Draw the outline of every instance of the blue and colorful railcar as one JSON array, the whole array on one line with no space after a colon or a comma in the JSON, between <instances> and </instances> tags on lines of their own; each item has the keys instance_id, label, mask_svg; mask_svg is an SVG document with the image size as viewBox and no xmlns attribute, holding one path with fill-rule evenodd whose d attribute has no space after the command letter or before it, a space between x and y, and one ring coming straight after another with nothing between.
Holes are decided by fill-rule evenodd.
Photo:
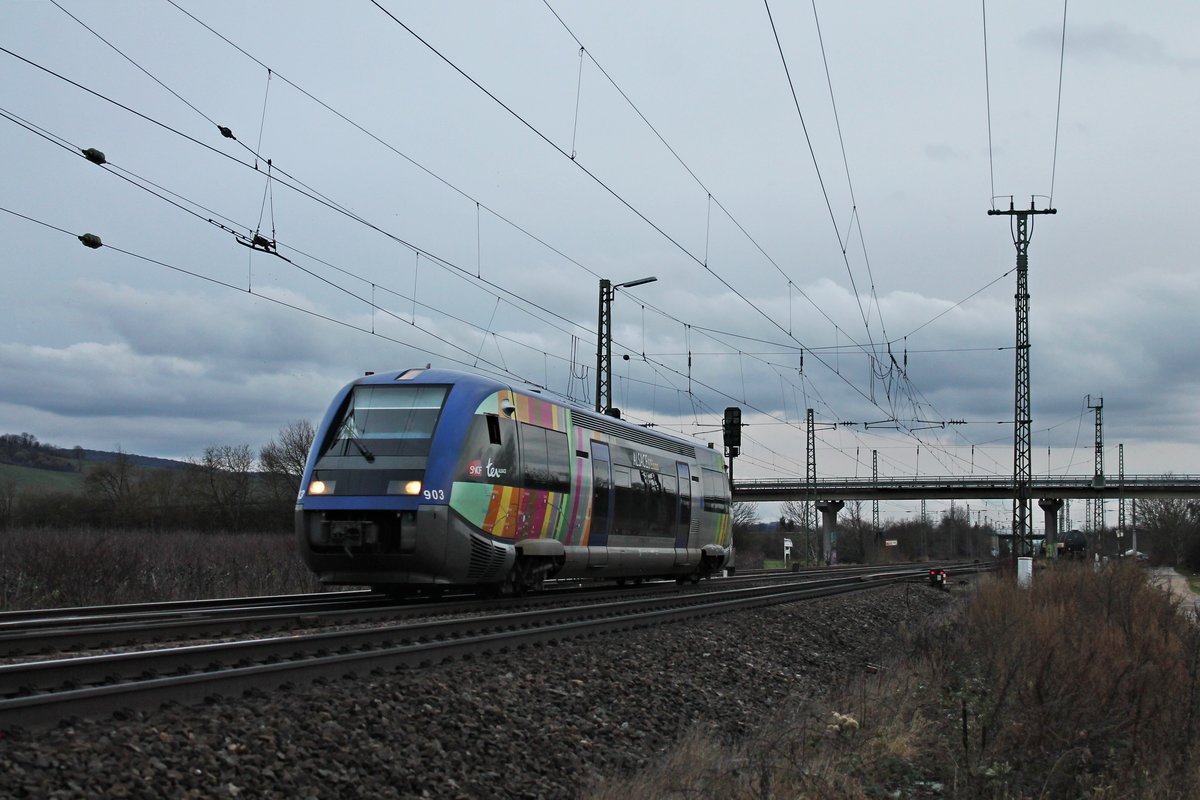
<instances>
[{"instance_id":1,"label":"blue and colorful railcar","mask_svg":"<svg viewBox=\"0 0 1200 800\"><path fill-rule=\"evenodd\" d=\"M523 389L471 374L428 368L369 375L347 385L336 395L313 443L296 508L296 528L303 559L326 584L366 584L392 593L422 588L487 587L516 592L537 588L546 577L625 579L664 577L695 581L728 566L732 557L729 480L720 452Z\"/></svg>"}]
</instances>

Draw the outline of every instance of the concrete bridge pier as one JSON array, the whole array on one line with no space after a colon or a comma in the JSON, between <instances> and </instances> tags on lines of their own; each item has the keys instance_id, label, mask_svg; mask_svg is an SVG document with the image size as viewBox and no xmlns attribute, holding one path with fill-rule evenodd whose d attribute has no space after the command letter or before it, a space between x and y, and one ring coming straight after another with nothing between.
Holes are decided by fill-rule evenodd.
<instances>
[{"instance_id":1,"label":"concrete bridge pier","mask_svg":"<svg viewBox=\"0 0 1200 800\"><path fill-rule=\"evenodd\" d=\"M1053 559L1056 555L1057 527L1058 513L1064 505L1064 500L1057 498L1043 498L1038 500L1039 506L1044 510L1045 536L1044 543L1049 557Z\"/></svg>"},{"instance_id":2,"label":"concrete bridge pier","mask_svg":"<svg viewBox=\"0 0 1200 800\"><path fill-rule=\"evenodd\" d=\"M837 519L837 514L845 505L844 501L837 500L816 503L816 508L821 514L822 551L828 564L837 563L836 551Z\"/></svg>"}]
</instances>

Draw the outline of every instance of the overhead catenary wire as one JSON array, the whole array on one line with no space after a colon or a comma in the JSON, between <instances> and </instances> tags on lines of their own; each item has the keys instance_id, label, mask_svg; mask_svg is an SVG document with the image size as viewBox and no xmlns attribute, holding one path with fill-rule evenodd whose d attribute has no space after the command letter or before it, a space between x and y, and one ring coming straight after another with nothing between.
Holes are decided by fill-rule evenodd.
<instances>
[{"instance_id":1,"label":"overhead catenary wire","mask_svg":"<svg viewBox=\"0 0 1200 800\"><path fill-rule=\"evenodd\" d=\"M192 137L188 137L187 135L177 131L174 129L164 125L157 121L147 117L139 112L137 112L119 103L115 103L119 106L135 114L140 117L142 117L157 124L181 135L190 140L195 141ZM426 251L414 247L415 250L420 254L424 254L429 259L437 263L442 264L444 263L454 266L448 262L445 262L441 259L435 255ZM62 78L70 83L86 90L110 102L115 102L101 94L80 85L75 82L68 79ZM361 302L368 303L369 301L361 296L347 290L342 287L336 287L336 284L329 284L331 285L361 301ZM194 210L187 208L180 204L173 201L168 200L171 204L184 210L194 215L195 216L200 217L201 215L197 214ZM48 72L49 72L56 77L61 78L63 77L54 72L38 65L35 64L33 65ZM460 274L466 275L470 275L469 271L459 268L455 267ZM227 283L211 279L214 282L222 285L226 285L233 286ZM236 162L243 165L248 167L249 165L236 159L232 159ZM413 247L414 246L410 244L401 240L397 240L409 247ZM154 195L160 197L160 199L167 199L158 194L154 192L150 193ZM465 364L467 362L454 359L457 363L461 363ZM529 381L525 378L521 378L521 379L533 384L536 385L533 381ZM177 270L188 274L193 274L186 270ZM327 283L327 280L314 275L314 276ZM353 216L357 220L362 220L356 215ZM452 346L458 347L447 341L446 343ZM364 223L369 225L374 228L376 227L372 225L363 221ZM495 367L499 367L499 365L492 364L491 366ZM733 399L732 396L727 396L727 399ZM469 354L469 351L462 350L463 352ZM130 181L137 185L138 185L136 181ZM357 327L352 325L348 325L348 327ZM14 55L10 51L4 51ZM377 228L375 229L380 230L386 234L387 233ZM68 147L65 149L73 149ZM241 290L241 287L235 287L238 288ZM16 56L20 59L22 57ZM711 389L713 387L706 387ZM0 48L1 51L4 48ZM22 58L21 60L27 60ZM461 350L463 348L457 348ZM124 175L120 177L125 177ZM210 222L212 220L207 220ZM395 236L391 238L396 238ZM160 263L159 261L155 263Z\"/></svg>"},{"instance_id":2,"label":"overhead catenary wire","mask_svg":"<svg viewBox=\"0 0 1200 800\"><path fill-rule=\"evenodd\" d=\"M257 292L250 291L248 292L258 297L262 297L283 306L290 308L296 308L304 311L312 316L339 324L349 328L373 335L377 336L382 339L412 347L416 346L409 342L388 336L375 331L373 327L369 330L336 318L307 309L303 309L285 301ZM246 289L240 286L173 265L167 262L110 246L108 248L118 252L122 252L140 259L166 267L180 273L195 277L223 287L235 289L239 291L249 291ZM328 285L350 296L359 301L369 305L374 309L378 309L384 313L399 319L396 315L375 303L373 298L369 299L353 292L314 273L301 265L291 262L298 269ZM414 318L411 324L423 333L430 336L444 344L457 350L467 356L472 356L470 351L436 334L417 325ZM488 371L498 374L510 374L525 382L536 386L540 384L526 377L512 373L503 365L488 361L485 361L486 365L491 368ZM478 368L478 364L480 357L480 353L476 353L473 360L470 364L463 358L458 358L444 355L440 356L450 361L461 364L465 366L473 366ZM150 192L153 196L166 200L176 207L197 217L203 220L203 216L177 202L172 201L155 192ZM57 145L82 157L77 148L72 147L62 142L56 141L49 136L45 136ZM471 325L473 324L462 318L451 315L441 310L442 314L461 323ZM664 364L658 364L656 370L663 369L674 372L678 372ZM137 181L123 175L117 176L127 180L142 189ZM64 233L71 233L64 229L44 223L41 223L49 227ZM335 267L338 271L362 280L345 270ZM302 255L308 255L293 248L287 248L287 245L282 245L290 251L296 252ZM421 302L421 307L426 308L433 308ZM702 383L707 388L711 389L715 388ZM732 396L726 394L726 398L732 400ZM328 265L328 262L320 261L320 259L314 259L319 261ZM516 344L523 344L513 339ZM548 355L544 351L540 351L544 355ZM372 289L377 288L373 283ZM104 166L113 166L107 164ZM487 333L485 330L485 338Z\"/></svg>"},{"instance_id":3,"label":"overhead catenary wire","mask_svg":"<svg viewBox=\"0 0 1200 800\"><path fill-rule=\"evenodd\" d=\"M987 25L986 0L981 0L982 18L984 64L985 72L985 93L987 124L989 174L991 191L990 196L990 206L994 211L996 195L994 171L994 164L992 130L990 92L990 80Z\"/></svg>"},{"instance_id":4,"label":"overhead catenary wire","mask_svg":"<svg viewBox=\"0 0 1200 800\"><path fill-rule=\"evenodd\" d=\"M413 251L417 253L418 260L421 252L421 251L417 250L419 251ZM435 257L434 257L431 255L432 258L437 258ZM811 353L811 350L810 351Z\"/></svg>"},{"instance_id":5,"label":"overhead catenary wire","mask_svg":"<svg viewBox=\"0 0 1200 800\"><path fill-rule=\"evenodd\" d=\"M537 137L573 164L601 188L688 258L711 275L735 296L769 323L786 334L786 329L756 304L703 261L663 228L652 220L593 172L583 165L510 106L481 84L453 61L393 14L376 0L370 1L390 19L457 73L487 96ZM875 404L870 396L846 377L838 375L847 385L866 400ZM824 364L831 372L838 373L830 365Z\"/></svg>"},{"instance_id":6,"label":"overhead catenary wire","mask_svg":"<svg viewBox=\"0 0 1200 800\"><path fill-rule=\"evenodd\" d=\"M571 258L522 227L512 222L492 209L486 207L466 193L446 181L381 139L377 136L356 123L327 104L292 82L274 70L275 75L329 111L388 148L423 171L430 175L462 196L475 203L477 209L483 207L491 213L531 238L547 247L570 262L583 269L594 277L598 277L598 273L589 269L576 260ZM260 66L267 67L263 63L221 34L179 6L172 0L166 0L196 22L252 60ZM503 288L489 281L484 282L498 289ZM661 313L658 309L653 309Z\"/></svg>"},{"instance_id":7,"label":"overhead catenary wire","mask_svg":"<svg viewBox=\"0 0 1200 800\"><path fill-rule=\"evenodd\" d=\"M214 32L215 32L216 35L221 37L223 40L228 42L227 38L220 35L221 34L216 34L216 31L211 31ZM329 108L328 104L322 103L324 102L316 101L318 102L327 108ZM303 91L305 90L300 89L300 91L304 92L304 93L305 94L311 97L313 96L307 94L309 93L307 92L305 92ZM337 115L343 116L342 117L343 119L347 119L347 121L352 122L353 125L353 121L348 120L348 119L349 118L344 118L344 116L340 114ZM210 30L212 30L209 25L204 25L204 26ZM243 53L245 53L245 50L241 50L241 48L237 48ZM189 14L187 15L191 17L194 19L197 19L193 17ZM355 126L360 128L361 131L363 129L359 126ZM259 61L259 65L263 63ZM250 56L250 58L253 58L253 56ZM856 390L858 391L857 388L856 386ZM175 5L174 3L173 1L173 5ZM201 24L203 25L203 23L199 23ZM403 156L406 157L407 159L407 156ZM858 392L860 393L862 393L863 392ZM175 6L178 7L178 5ZM199 20L196 21L199 22ZM229 43L232 44L232 42ZM313 99L316 100L316 98ZM185 13L187 13L186 11ZM235 45L234 47L236 47ZM476 85L478 85L477 83ZM331 108L330 110L332 110ZM458 191L457 189L456 191ZM444 59L444 56L443 57Z\"/></svg>"},{"instance_id":8,"label":"overhead catenary wire","mask_svg":"<svg viewBox=\"0 0 1200 800\"><path fill-rule=\"evenodd\" d=\"M874 350L875 345L871 338L869 320L862 306L855 279L846 252L829 195L803 114L783 49L782 43L777 30L768 0L764 0L764 5L784 71L818 181L839 245L851 284L852 289L868 336L868 341Z\"/></svg>"},{"instance_id":9,"label":"overhead catenary wire","mask_svg":"<svg viewBox=\"0 0 1200 800\"><path fill-rule=\"evenodd\" d=\"M1048 200L1049 207L1053 208L1053 199L1055 183L1061 114L1065 53L1065 45L1067 18L1067 0L1063 1L1063 18L1060 45L1060 53L1059 74L1056 109L1054 141L1051 172L1050 191Z\"/></svg>"}]
</instances>

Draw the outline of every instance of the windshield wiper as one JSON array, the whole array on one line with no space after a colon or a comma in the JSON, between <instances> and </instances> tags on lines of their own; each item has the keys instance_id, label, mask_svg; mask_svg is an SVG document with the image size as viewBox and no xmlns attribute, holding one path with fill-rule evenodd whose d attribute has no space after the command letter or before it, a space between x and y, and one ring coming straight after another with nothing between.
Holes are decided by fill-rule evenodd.
<instances>
[{"instance_id":1,"label":"windshield wiper","mask_svg":"<svg viewBox=\"0 0 1200 800\"><path fill-rule=\"evenodd\" d=\"M348 417L342 426L340 435L348 442L354 445L364 459L369 463L373 463L376 460L374 454L360 442L355 432L352 418Z\"/></svg>"},{"instance_id":2,"label":"windshield wiper","mask_svg":"<svg viewBox=\"0 0 1200 800\"><path fill-rule=\"evenodd\" d=\"M364 445L360 443L358 439L352 437L347 440L352 443L362 456L368 463L372 463L375 461L375 457Z\"/></svg>"}]
</instances>

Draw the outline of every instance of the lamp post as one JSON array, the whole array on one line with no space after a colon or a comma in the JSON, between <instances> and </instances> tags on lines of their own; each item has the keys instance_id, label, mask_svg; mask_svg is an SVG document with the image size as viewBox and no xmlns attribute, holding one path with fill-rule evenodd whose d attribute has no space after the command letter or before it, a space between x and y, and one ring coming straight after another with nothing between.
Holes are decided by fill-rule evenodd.
<instances>
[{"instance_id":1,"label":"lamp post","mask_svg":"<svg viewBox=\"0 0 1200 800\"><path fill-rule=\"evenodd\" d=\"M656 277L651 276L614 285L607 279L599 279L599 308L595 408L596 412L608 414L611 409L611 346L612 340L611 307L617 289L634 287L656 281Z\"/></svg>"}]
</instances>

